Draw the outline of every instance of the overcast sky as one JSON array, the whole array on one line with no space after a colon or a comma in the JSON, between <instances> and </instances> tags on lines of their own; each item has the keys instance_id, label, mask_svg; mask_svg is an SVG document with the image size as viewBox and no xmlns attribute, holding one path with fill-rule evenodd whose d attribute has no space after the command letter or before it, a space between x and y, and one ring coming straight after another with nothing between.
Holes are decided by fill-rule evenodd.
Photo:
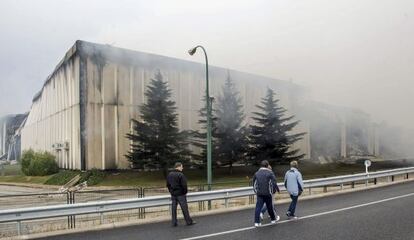
<instances>
[{"instance_id":1,"label":"overcast sky","mask_svg":"<svg viewBox=\"0 0 414 240\"><path fill-rule=\"evenodd\" d=\"M202 62L202 55L188 57L187 50L196 44L203 44L208 51L210 64L267 76L283 80L290 80L310 88L313 99L331 104L358 108L370 114L378 122L385 120L392 124L411 127L414 121L414 1L410 0L294 0L244 1L240 0L136 1L97 1L78 0L68 1L47 0L41 1L0 0L0 115L29 111L33 94L39 91L44 81L64 55L77 39L109 44L120 47Z\"/></svg>"}]
</instances>

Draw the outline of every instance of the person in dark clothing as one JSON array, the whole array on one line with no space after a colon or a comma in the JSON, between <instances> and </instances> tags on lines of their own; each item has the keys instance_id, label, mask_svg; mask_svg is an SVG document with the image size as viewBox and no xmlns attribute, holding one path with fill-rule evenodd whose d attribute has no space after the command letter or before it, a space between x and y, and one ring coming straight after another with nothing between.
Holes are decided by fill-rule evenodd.
<instances>
[{"instance_id":1,"label":"person in dark clothing","mask_svg":"<svg viewBox=\"0 0 414 240\"><path fill-rule=\"evenodd\" d=\"M264 219L264 215L266 211L268 211L267 207L265 206L267 205L264 205L261 211L260 215L260 219L262 220ZM273 207L275 212L276 222L280 220L280 216L276 214L276 206L273 201L274 201L274 197L272 197ZM276 190L279 194L280 192L280 191L277 185L277 181L276 183L276 187L278 188ZM270 164L269 164L268 168L271 170L272 170L272 168ZM277 175L274 172L275 176Z\"/></svg>"},{"instance_id":2,"label":"person in dark clothing","mask_svg":"<svg viewBox=\"0 0 414 240\"><path fill-rule=\"evenodd\" d=\"M179 162L175 163L175 170L169 173L167 177L167 187L171 195L172 207L172 226L177 226L177 202L181 208L187 225L192 225L197 222L193 221L189 214L186 196L188 190L187 187L187 181L185 176L182 172L184 166Z\"/></svg>"},{"instance_id":3,"label":"person in dark clothing","mask_svg":"<svg viewBox=\"0 0 414 240\"><path fill-rule=\"evenodd\" d=\"M261 226L260 218L260 214L264 204L266 204L267 209L271 219L271 223L274 224L276 223L276 218L275 213L273 207L272 196L275 192L279 190L277 185L275 176L273 172L269 168L269 162L265 160L261 162L261 167L255 174L253 178L253 184L254 190L257 196L257 200L256 204L254 221L255 227Z\"/></svg>"}]
</instances>

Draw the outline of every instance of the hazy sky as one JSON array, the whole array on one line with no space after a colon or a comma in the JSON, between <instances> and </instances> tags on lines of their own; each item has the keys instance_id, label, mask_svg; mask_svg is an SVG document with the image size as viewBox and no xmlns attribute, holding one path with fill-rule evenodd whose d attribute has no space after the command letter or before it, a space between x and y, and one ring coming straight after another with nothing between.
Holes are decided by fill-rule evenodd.
<instances>
[{"instance_id":1,"label":"hazy sky","mask_svg":"<svg viewBox=\"0 0 414 240\"><path fill-rule=\"evenodd\" d=\"M411 127L414 121L414 0L294 0L244 1L240 0L136 1L89 1L85 0L69 1L46 0L38 1L0 0L0 115L28 111L34 94L39 91L44 81L64 55L77 39L110 44L120 47L202 62L202 55L188 56L187 49L199 43L207 48L210 64L296 82L310 88L313 99L332 104L359 108L372 115L378 121L386 120L391 123Z\"/></svg>"}]
</instances>

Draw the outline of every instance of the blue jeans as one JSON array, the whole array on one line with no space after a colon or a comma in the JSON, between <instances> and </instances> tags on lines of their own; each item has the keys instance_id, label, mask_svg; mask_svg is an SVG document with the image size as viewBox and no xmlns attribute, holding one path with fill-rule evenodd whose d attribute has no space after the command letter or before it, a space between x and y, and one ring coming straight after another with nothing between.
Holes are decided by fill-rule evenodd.
<instances>
[{"instance_id":1,"label":"blue jeans","mask_svg":"<svg viewBox=\"0 0 414 240\"><path fill-rule=\"evenodd\" d=\"M257 195L257 199L255 211L255 220L254 218L255 223L260 223L260 213L265 203L272 221L276 220L275 219L275 215L272 202L272 195Z\"/></svg>"},{"instance_id":2,"label":"blue jeans","mask_svg":"<svg viewBox=\"0 0 414 240\"><path fill-rule=\"evenodd\" d=\"M295 196L291 195L290 196L292 200L292 201L289 207L288 212L290 216L294 216L295 215L295 211L298 199L299 196Z\"/></svg>"}]
</instances>

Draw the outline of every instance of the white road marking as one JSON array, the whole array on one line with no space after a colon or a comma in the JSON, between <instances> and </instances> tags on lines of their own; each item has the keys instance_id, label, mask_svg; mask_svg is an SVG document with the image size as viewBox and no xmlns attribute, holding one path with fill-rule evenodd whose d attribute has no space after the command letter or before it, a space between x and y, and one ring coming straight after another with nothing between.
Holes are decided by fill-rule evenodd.
<instances>
[{"instance_id":1,"label":"white road marking","mask_svg":"<svg viewBox=\"0 0 414 240\"><path fill-rule=\"evenodd\" d=\"M297 221L301 220L315 217L339 212L348 210L362 207L381 203L398 199L414 196L414 193L410 193L408 194L402 195L371 202L366 203L352 206L333 210L314 214L309 215L301 217L296 220L285 220L277 222L277 224L264 224L260 227L266 227L280 224L292 221ZM182 240L191 240L207 238L217 236L233 233L251 230L255 229L257 227L252 226L250 227L241 228L227 231L226 231L210 234L193 237L181 239Z\"/></svg>"}]
</instances>

